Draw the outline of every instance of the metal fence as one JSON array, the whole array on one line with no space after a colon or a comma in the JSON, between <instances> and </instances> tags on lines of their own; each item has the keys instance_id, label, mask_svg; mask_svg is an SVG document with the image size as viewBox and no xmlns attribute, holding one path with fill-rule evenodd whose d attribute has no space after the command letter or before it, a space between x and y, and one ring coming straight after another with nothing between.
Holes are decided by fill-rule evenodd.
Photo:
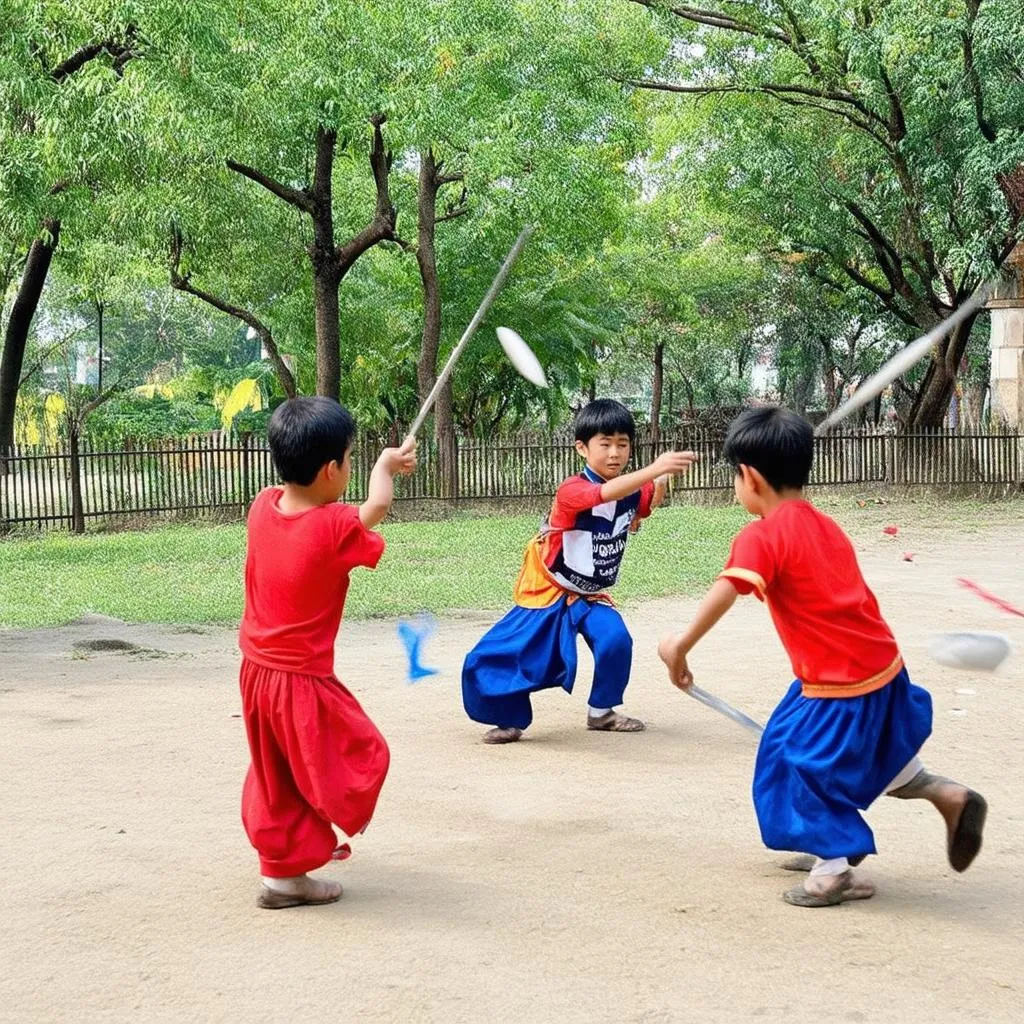
<instances>
[{"instance_id":1,"label":"metal fence","mask_svg":"<svg viewBox=\"0 0 1024 1024\"><path fill-rule=\"evenodd\" d=\"M110 523L144 517L197 517L216 511L241 514L258 491L277 480L266 441L252 436L216 435L129 445L115 449L81 442L76 453L66 447L16 447L8 452L0 479L0 532L17 527L70 528L89 522ZM981 492L1018 489L1024 481L1022 437L1016 434L935 432L904 434L858 431L818 437L812 484L822 486L956 488ZM460 439L457 446L455 498L459 501L487 500L508 503L551 496L558 483L580 467L570 438L523 434L490 440ZM638 435L634 464L642 464L668 448L690 448L700 454L700 461L674 485L675 498L695 493L727 492L731 487L732 471L721 462L722 434L690 430L680 435L663 435L656 445L648 436ZM436 445L421 442L417 474L397 481L397 501L439 500L447 492ZM370 471L382 442L363 438L355 448L348 500L364 499Z\"/></svg>"}]
</instances>

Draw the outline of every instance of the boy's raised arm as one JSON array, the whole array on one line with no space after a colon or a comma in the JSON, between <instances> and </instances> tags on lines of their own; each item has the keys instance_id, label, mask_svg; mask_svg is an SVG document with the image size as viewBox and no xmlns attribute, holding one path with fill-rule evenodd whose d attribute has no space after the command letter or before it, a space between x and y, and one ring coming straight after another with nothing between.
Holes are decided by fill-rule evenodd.
<instances>
[{"instance_id":1,"label":"boy's raised arm","mask_svg":"<svg viewBox=\"0 0 1024 1024\"><path fill-rule=\"evenodd\" d=\"M410 475L416 468L416 443L414 439L408 439L400 448L384 448L375 465L369 478L367 500L359 507L359 516L363 526L370 530L384 520L392 504L394 493L393 477L397 474Z\"/></svg>"},{"instance_id":2,"label":"boy's raised arm","mask_svg":"<svg viewBox=\"0 0 1024 1024\"><path fill-rule=\"evenodd\" d=\"M648 466L605 482L601 488L601 499L606 502L620 500L638 490L645 484L663 475L675 475L683 472L697 460L698 456L691 450L681 452L666 452L659 456Z\"/></svg>"}]
</instances>

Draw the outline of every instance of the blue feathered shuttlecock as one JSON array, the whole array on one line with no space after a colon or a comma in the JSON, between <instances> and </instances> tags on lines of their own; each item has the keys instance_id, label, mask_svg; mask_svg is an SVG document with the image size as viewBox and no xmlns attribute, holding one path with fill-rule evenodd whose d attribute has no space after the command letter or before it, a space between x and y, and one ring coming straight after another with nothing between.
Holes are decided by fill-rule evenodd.
<instances>
[{"instance_id":1,"label":"blue feathered shuttlecock","mask_svg":"<svg viewBox=\"0 0 1024 1024\"><path fill-rule=\"evenodd\" d=\"M427 638L435 632L437 627L436 621L431 615L423 614L412 620L399 620L397 628L399 637L405 647L409 661L408 682L413 683L439 673L438 669L424 666L420 661L422 648Z\"/></svg>"}]
</instances>

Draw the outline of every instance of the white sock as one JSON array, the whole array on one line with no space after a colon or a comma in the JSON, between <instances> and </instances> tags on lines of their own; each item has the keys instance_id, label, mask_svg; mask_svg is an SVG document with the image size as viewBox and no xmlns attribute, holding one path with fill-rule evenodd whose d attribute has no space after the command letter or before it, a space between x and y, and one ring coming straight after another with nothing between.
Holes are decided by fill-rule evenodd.
<instances>
[{"instance_id":1,"label":"white sock","mask_svg":"<svg viewBox=\"0 0 1024 1024\"><path fill-rule=\"evenodd\" d=\"M305 874L298 876L279 878L275 877L261 876L263 885L272 891L280 893L289 894L296 892L301 886L306 878Z\"/></svg>"},{"instance_id":2,"label":"white sock","mask_svg":"<svg viewBox=\"0 0 1024 1024\"><path fill-rule=\"evenodd\" d=\"M886 788L885 792L888 794L904 786L914 779L920 772L924 770L924 766L919 756L915 755Z\"/></svg>"},{"instance_id":3,"label":"white sock","mask_svg":"<svg viewBox=\"0 0 1024 1024\"><path fill-rule=\"evenodd\" d=\"M849 870L850 866L847 857L839 857L825 860L818 858L815 863L810 872L810 876L837 876Z\"/></svg>"},{"instance_id":4,"label":"white sock","mask_svg":"<svg viewBox=\"0 0 1024 1024\"><path fill-rule=\"evenodd\" d=\"M592 718L600 718L612 711L614 708L598 708L588 705L588 716Z\"/></svg>"}]
</instances>

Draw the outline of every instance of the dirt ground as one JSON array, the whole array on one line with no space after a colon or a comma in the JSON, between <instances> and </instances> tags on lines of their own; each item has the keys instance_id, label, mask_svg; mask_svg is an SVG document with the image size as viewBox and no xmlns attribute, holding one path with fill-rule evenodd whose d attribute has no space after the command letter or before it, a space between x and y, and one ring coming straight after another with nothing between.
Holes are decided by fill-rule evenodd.
<instances>
[{"instance_id":1,"label":"dirt ground","mask_svg":"<svg viewBox=\"0 0 1024 1024\"><path fill-rule=\"evenodd\" d=\"M411 687L392 620L345 625L339 645L339 671L390 739L394 765L374 822L348 863L327 869L346 883L339 905L274 913L256 909L256 863L239 824L239 792L246 763L232 631L136 627L101 618L40 632L0 632L0 778L2 917L0 935L0 1021L7 1022L386 1022L700 1022L1019 1021L1022 1013L1024 814L1024 662L1018 654L991 677L956 673L929 661L927 637L946 628L999 629L1020 643L1024 628L955 586L954 576L967 576L1024 605L1024 534L1004 526L973 537L910 537L917 559L904 563L901 542L860 540L862 563L902 644L913 674L935 697L935 730L925 760L985 792L991 807L985 850L969 873L956 877L945 863L941 822L929 807L883 800L870 814L882 854L868 863L879 892L873 901L814 912L787 907L778 897L793 880L760 845L748 794L755 744L746 732L669 687L655 655L656 637L692 612L693 601L665 600L625 609L637 650L627 709L648 719L641 735L597 735L582 729L590 663L583 658L576 695L542 694L528 742L488 748L461 710L458 685L461 657L492 619L475 613L445 620L426 651L442 675ZM786 662L762 607L743 601L692 661L700 683L763 720L789 681ZM94 640L137 644L143 651L96 651Z\"/></svg>"}]
</instances>

